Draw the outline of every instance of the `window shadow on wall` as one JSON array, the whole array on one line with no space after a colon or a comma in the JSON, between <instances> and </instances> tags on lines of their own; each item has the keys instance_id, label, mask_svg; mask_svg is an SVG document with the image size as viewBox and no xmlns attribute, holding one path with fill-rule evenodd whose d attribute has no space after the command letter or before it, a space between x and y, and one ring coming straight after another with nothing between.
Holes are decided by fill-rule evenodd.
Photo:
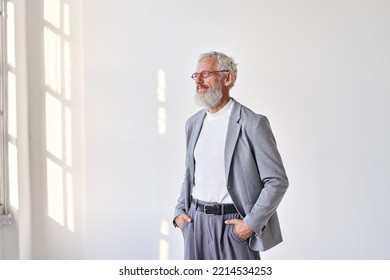
<instances>
[{"instance_id":1,"label":"window shadow on wall","mask_svg":"<svg viewBox=\"0 0 390 280\"><path fill-rule=\"evenodd\" d=\"M44 41L45 97L45 141L46 145L47 199L47 213L49 217L72 232L74 231L74 204L72 148L72 91L71 87L70 28L70 8L68 2L61 0L44 0L44 25L43 29Z\"/></svg>"},{"instance_id":2,"label":"window shadow on wall","mask_svg":"<svg viewBox=\"0 0 390 280\"><path fill-rule=\"evenodd\" d=\"M78 37L79 32L72 27L72 11L78 11L79 7L73 7L76 1L68 0L42 0L28 3L28 22L32 24L29 31L29 60L30 120L32 207L33 247L34 247L33 258L42 259L78 259L83 257L83 224L80 217L83 217L82 201L83 197L83 187L82 114L82 89L78 82L81 66L81 61L76 62L81 52Z\"/></svg>"}]
</instances>

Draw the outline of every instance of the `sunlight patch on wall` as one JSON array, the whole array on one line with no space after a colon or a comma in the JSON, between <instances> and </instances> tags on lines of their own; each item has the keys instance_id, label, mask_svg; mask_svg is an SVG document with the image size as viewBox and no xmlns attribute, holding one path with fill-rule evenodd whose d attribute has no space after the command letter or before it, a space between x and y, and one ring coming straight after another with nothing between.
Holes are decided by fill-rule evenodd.
<instances>
[{"instance_id":1,"label":"sunlight patch on wall","mask_svg":"<svg viewBox=\"0 0 390 280\"><path fill-rule=\"evenodd\" d=\"M159 243L160 251L159 260L168 260L169 256L169 244L167 240L161 239L160 240L160 245Z\"/></svg>"},{"instance_id":2,"label":"sunlight patch on wall","mask_svg":"<svg viewBox=\"0 0 390 280\"><path fill-rule=\"evenodd\" d=\"M61 101L54 97L50 93L46 93L46 149L50 154L47 159L47 190L48 216L57 221L60 225L65 226L71 231L74 231L74 203L73 199L74 195L73 176L70 172L72 165L72 129L71 124L72 118L71 113L71 109L67 107L63 109Z\"/></svg>"},{"instance_id":3,"label":"sunlight patch on wall","mask_svg":"<svg viewBox=\"0 0 390 280\"><path fill-rule=\"evenodd\" d=\"M50 88L56 93L61 94L61 40L60 36L56 34L51 30L47 27L44 27L44 42L45 52L44 50L45 58L45 71L46 85Z\"/></svg>"},{"instance_id":4,"label":"sunlight patch on wall","mask_svg":"<svg viewBox=\"0 0 390 280\"><path fill-rule=\"evenodd\" d=\"M167 220L163 219L161 222L160 227L160 233L166 236L170 235L169 234L169 231L170 225Z\"/></svg>"},{"instance_id":5,"label":"sunlight patch on wall","mask_svg":"<svg viewBox=\"0 0 390 280\"><path fill-rule=\"evenodd\" d=\"M164 102L166 101L166 75L164 71L163 70L159 70L157 73L157 87L156 89L157 93L157 97L159 101Z\"/></svg>"},{"instance_id":6,"label":"sunlight patch on wall","mask_svg":"<svg viewBox=\"0 0 390 280\"><path fill-rule=\"evenodd\" d=\"M69 41L64 41L64 46L63 50L64 54L64 94L66 99L69 100L71 99L71 72L70 53L70 45Z\"/></svg>"},{"instance_id":7,"label":"sunlight patch on wall","mask_svg":"<svg viewBox=\"0 0 390 280\"><path fill-rule=\"evenodd\" d=\"M70 34L70 9L69 4L65 3L63 5L63 30L64 34L69 36Z\"/></svg>"},{"instance_id":8,"label":"sunlight patch on wall","mask_svg":"<svg viewBox=\"0 0 390 280\"><path fill-rule=\"evenodd\" d=\"M165 103L166 99L166 75L164 71L160 69L157 73L157 85L156 87L157 99L161 105L158 109L157 112L157 130L160 135L165 135L167 131L167 113L165 108L163 104Z\"/></svg>"},{"instance_id":9,"label":"sunlight patch on wall","mask_svg":"<svg viewBox=\"0 0 390 280\"><path fill-rule=\"evenodd\" d=\"M71 122L72 120L71 109L67 107L65 109L65 160L68 167L71 167L72 165L72 127Z\"/></svg>"},{"instance_id":10,"label":"sunlight patch on wall","mask_svg":"<svg viewBox=\"0 0 390 280\"><path fill-rule=\"evenodd\" d=\"M166 119L167 119L166 112L165 108L161 107L158 110L158 121L157 119L158 133L161 135L165 135L167 130Z\"/></svg>"},{"instance_id":11,"label":"sunlight patch on wall","mask_svg":"<svg viewBox=\"0 0 390 280\"><path fill-rule=\"evenodd\" d=\"M47 151L60 160L62 160L63 155L62 142L63 137L62 136L63 131L62 122L62 106L60 101L54 97L50 93L46 93L46 145Z\"/></svg>"},{"instance_id":12,"label":"sunlight patch on wall","mask_svg":"<svg viewBox=\"0 0 390 280\"><path fill-rule=\"evenodd\" d=\"M63 172L61 167L53 161L47 158L47 192L48 214L49 216L61 225L64 226L64 200L63 181L64 183L63 176Z\"/></svg>"},{"instance_id":13,"label":"sunlight patch on wall","mask_svg":"<svg viewBox=\"0 0 390 280\"><path fill-rule=\"evenodd\" d=\"M44 21L45 23L43 27L45 79L46 90L45 103L46 156L47 168L47 211L49 216L61 225L66 227L69 231L74 232L75 228L74 217L74 194L73 153L72 141L73 133L72 123L73 119L72 105L71 62L71 46L70 35L71 31L70 12L70 6L67 0L43 0L44 8Z\"/></svg>"},{"instance_id":14,"label":"sunlight patch on wall","mask_svg":"<svg viewBox=\"0 0 390 280\"><path fill-rule=\"evenodd\" d=\"M164 219L161 220L160 228L160 232L164 237L160 239L159 246L159 259L162 260L168 260L169 256L169 242L165 239L169 234L169 230L170 226L168 221Z\"/></svg>"},{"instance_id":15,"label":"sunlight patch on wall","mask_svg":"<svg viewBox=\"0 0 390 280\"><path fill-rule=\"evenodd\" d=\"M44 17L45 21L46 21L58 29L60 28L61 20L61 15L60 13L61 9L61 5L60 0L44 0Z\"/></svg>"}]
</instances>

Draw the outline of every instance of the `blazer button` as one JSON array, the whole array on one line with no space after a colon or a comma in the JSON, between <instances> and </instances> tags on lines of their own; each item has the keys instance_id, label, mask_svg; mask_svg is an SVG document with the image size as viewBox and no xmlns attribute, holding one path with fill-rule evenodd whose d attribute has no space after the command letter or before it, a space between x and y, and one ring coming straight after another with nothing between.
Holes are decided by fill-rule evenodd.
<instances>
[{"instance_id":1,"label":"blazer button","mask_svg":"<svg viewBox=\"0 0 390 280\"><path fill-rule=\"evenodd\" d=\"M230 185L226 187L229 189L232 187Z\"/></svg>"}]
</instances>

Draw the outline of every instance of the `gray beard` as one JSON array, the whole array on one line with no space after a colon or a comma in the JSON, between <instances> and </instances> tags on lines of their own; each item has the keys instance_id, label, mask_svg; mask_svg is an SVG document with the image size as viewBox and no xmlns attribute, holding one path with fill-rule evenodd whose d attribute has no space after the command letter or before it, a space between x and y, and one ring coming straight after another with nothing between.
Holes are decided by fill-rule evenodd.
<instances>
[{"instance_id":1,"label":"gray beard","mask_svg":"<svg viewBox=\"0 0 390 280\"><path fill-rule=\"evenodd\" d=\"M221 90L219 89L215 89L208 91L209 92L203 94L196 92L195 97L194 95L194 100L197 105L201 107L205 107L210 108L208 107L213 107L217 106L221 102L223 95Z\"/></svg>"}]
</instances>

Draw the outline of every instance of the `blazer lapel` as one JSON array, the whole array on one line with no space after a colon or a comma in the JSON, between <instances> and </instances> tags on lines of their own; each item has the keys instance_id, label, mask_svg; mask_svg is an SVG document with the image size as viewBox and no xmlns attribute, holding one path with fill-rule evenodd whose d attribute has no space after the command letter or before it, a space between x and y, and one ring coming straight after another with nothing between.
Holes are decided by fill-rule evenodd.
<instances>
[{"instance_id":1,"label":"blazer lapel","mask_svg":"<svg viewBox=\"0 0 390 280\"><path fill-rule=\"evenodd\" d=\"M188 155L189 163L188 161L189 168L191 172L192 177L194 180L195 163L194 154L194 150L203 124L204 119L206 115L206 110L203 110L203 114L200 114L199 117L194 124L191 132L188 149Z\"/></svg>"},{"instance_id":2,"label":"blazer lapel","mask_svg":"<svg viewBox=\"0 0 390 280\"><path fill-rule=\"evenodd\" d=\"M241 115L241 104L236 101L232 98L233 104L233 106L229 121L227 132L225 147L225 169L226 181L228 181L229 176L229 172L234 151L237 142L241 129L241 125L239 122Z\"/></svg>"}]
</instances>

